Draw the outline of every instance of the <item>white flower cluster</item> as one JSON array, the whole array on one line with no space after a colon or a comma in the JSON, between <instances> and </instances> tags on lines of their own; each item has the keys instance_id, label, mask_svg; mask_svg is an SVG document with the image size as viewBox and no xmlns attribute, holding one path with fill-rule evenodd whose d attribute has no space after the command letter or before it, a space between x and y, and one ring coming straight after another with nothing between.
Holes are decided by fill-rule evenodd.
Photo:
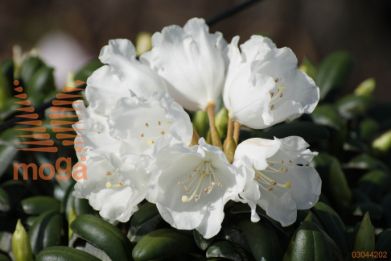
<instances>
[{"instance_id":1,"label":"white flower cluster","mask_svg":"<svg viewBox=\"0 0 391 261\"><path fill-rule=\"evenodd\" d=\"M93 73L87 81L86 96L88 107L80 100L74 104L80 120L76 126L79 142L83 142L85 150L78 152L79 160L85 159L88 174L86 179L76 181L75 190L79 197L87 198L94 209L98 210L102 217L112 222L126 222L137 209L137 205L144 200L154 203L165 221L178 229L196 229L207 239L219 233L224 216L224 206L230 200L246 203L252 208L251 221L259 220L255 207L260 206L272 218L286 226L295 222L298 209L308 209L317 202L321 189L321 181L316 171L310 164L315 153L307 149L308 145L301 137L290 137L270 140L258 138L248 139L234 146L234 156L230 160L221 148L221 140L216 141L216 132L213 120L214 107L222 96L231 121L251 128L262 129L313 111L319 99L319 91L313 80L297 69L297 59L290 48L277 48L269 38L255 35L238 47L239 37L234 37L231 43L227 44L221 33L211 34L203 19L193 18L188 21L183 28L175 25L166 27L152 36L152 49L137 59L134 45L126 39L111 40L101 51L99 58L104 65ZM191 119L184 108L190 111L208 110L213 143L209 145L202 137L196 143Z\"/></svg>"}]
</instances>

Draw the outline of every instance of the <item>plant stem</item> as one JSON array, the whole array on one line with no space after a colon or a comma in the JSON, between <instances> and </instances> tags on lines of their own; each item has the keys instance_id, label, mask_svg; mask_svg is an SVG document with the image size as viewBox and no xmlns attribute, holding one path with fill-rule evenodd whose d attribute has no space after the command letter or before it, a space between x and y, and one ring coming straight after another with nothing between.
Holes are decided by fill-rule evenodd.
<instances>
[{"instance_id":1,"label":"plant stem","mask_svg":"<svg viewBox=\"0 0 391 261\"><path fill-rule=\"evenodd\" d=\"M237 145L239 141L240 131L240 123L235 121L234 124L234 129L233 138L236 143Z\"/></svg>"},{"instance_id":2,"label":"plant stem","mask_svg":"<svg viewBox=\"0 0 391 261\"><path fill-rule=\"evenodd\" d=\"M213 103L209 103L206 110L207 110L208 117L209 121L210 130L212 142L212 145L222 148L221 140L215 125L215 104Z\"/></svg>"}]
</instances>

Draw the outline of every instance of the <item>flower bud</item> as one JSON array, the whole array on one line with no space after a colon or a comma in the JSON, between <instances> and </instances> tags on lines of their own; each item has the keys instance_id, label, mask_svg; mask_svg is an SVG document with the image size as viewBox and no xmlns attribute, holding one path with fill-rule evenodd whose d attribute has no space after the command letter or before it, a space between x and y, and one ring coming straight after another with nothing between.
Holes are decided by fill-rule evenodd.
<instances>
[{"instance_id":1,"label":"flower bud","mask_svg":"<svg viewBox=\"0 0 391 261\"><path fill-rule=\"evenodd\" d=\"M14 260L19 261L28 261L33 260L32 257L32 252L29 237L20 220L18 220L15 230L12 237L12 252L14 256Z\"/></svg>"},{"instance_id":2,"label":"flower bud","mask_svg":"<svg viewBox=\"0 0 391 261\"><path fill-rule=\"evenodd\" d=\"M376 82L373 78L369 78L365 80L360 84L358 86L354 91L355 95L360 96L370 96L373 92L376 86Z\"/></svg>"},{"instance_id":3,"label":"flower bud","mask_svg":"<svg viewBox=\"0 0 391 261\"><path fill-rule=\"evenodd\" d=\"M391 148L391 130L389 130L373 141L372 146L373 148L382 152L386 152L390 150Z\"/></svg>"},{"instance_id":4,"label":"flower bud","mask_svg":"<svg viewBox=\"0 0 391 261\"><path fill-rule=\"evenodd\" d=\"M140 55L150 50L152 46L151 34L147 32L141 32L137 34L136 41L136 54L139 55Z\"/></svg>"},{"instance_id":5,"label":"flower bud","mask_svg":"<svg viewBox=\"0 0 391 261\"><path fill-rule=\"evenodd\" d=\"M228 121L228 111L226 108L222 108L217 114L215 120L215 122L216 128L219 134L221 139L224 139L226 136Z\"/></svg>"},{"instance_id":6,"label":"flower bud","mask_svg":"<svg viewBox=\"0 0 391 261\"><path fill-rule=\"evenodd\" d=\"M202 137L206 137L209 129L209 125L208 116L206 112L202 111L196 111L193 117L193 125L197 133Z\"/></svg>"}]
</instances>

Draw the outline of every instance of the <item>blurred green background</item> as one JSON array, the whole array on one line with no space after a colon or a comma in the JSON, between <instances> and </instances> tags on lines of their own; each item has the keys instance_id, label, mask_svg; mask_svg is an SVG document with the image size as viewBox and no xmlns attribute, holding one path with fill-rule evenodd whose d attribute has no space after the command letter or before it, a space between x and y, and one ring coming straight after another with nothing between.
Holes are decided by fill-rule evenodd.
<instances>
[{"instance_id":1,"label":"blurred green background","mask_svg":"<svg viewBox=\"0 0 391 261\"><path fill-rule=\"evenodd\" d=\"M35 46L45 47L44 57L50 65L51 60L69 59L62 64L72 63L67 67L75 70L91 57L96 57L101 47L111 38L123 37L134 40L137 32L142 31L154 32L169 24L184 24L187 19L195 16L207 18L243 1L239 0L162 0L158 1L146 0L93 0L87 1L67 0L1 0L0 5L0 60L11 55L12 45L20 44L25 51ZM383 101L391 100L391 50L391 1L387 0L276 0L264 0L239 14L215 25L212 29L222 31L228 41L235 35L240 35L244 41L253 33L261 33L271 37L280 46L290 46L300 58L307 57L314 62L318 62L329 53L336 50L346 50L351 53L355 60L355 66L348 83L350 90L364 78L373 77L377 80L376 96ZM73 45L79 45L80 49L66 48L60 44L65 37ZM59 48L48 48L48 41ZM74 61L68 57L73 54L78 59Z\"/></svg>"}]
</instances>

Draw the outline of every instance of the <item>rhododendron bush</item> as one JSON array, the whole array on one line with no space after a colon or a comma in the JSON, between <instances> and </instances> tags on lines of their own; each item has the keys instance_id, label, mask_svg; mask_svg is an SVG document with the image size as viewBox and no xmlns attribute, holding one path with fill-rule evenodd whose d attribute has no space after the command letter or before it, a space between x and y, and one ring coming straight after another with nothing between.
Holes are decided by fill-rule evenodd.
<instances>
[{"instance_id":1,"label":"rhododendron bush","mask_svg":"<svg viewBox=\"0 0 391 261\"><path fill-rule=\"evenodd\" d=\"M349 53L340 52L333 53L316 66L306 59L300 63L291 48L278 46L269 38L255 33L247 40L236 36L228 40L222 33L212 31L203 18L191 18L183 26L169 25L143 40L151 45L143 52L128 39L111 39L101 50L99 57L70 78L62 94L56 94L52 71L39 57L31 54L20 55L2 63L0 103L2 124L0 146L0 260L105 260L347 260L361 253L370 255L363 258L387 258L391 245L391 225L390 156L391 141L389 116L391 103L378 103L372 95L376 82L372 79L364 80L352 94L340 96L352 63ZM31 148L38 143L25 142L15 112L28 102L18 100L22 88L44 123L59 150L54 153L36 152ZM25 167L35 168L41 178L50 174L45 166L60 157L67 157L74 165L65 167L58 162L52 168L59 175L49 180L36 180L15 168L15 162L36 163ZM73 134L62 134L48 110L60 104L73 121ZM74 147L59 144L61 137L72 137ZM83 175L79 175L80 167L84 167ZM73 178L61 178L64 173Z\"/></svg>"}]
</instances>

